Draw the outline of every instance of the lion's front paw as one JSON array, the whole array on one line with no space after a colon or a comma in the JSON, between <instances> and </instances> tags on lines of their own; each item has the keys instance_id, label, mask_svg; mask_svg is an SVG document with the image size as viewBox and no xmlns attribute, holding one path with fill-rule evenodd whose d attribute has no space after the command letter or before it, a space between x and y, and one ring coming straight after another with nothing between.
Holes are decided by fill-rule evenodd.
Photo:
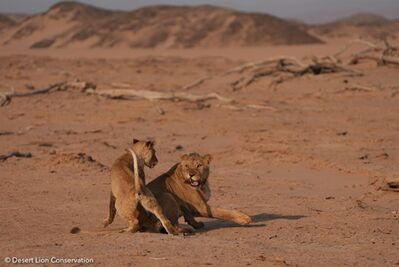
<instances>
[{"instance_id":1,"label":"lion's front paw","mask_svg":"<svg viewBox=\"0 0 399 267\"><path fill-rule=\"evenodd\" d=\"M168 223L164 226L166 226L165 229L168 234L173 235L178 235L178 232L179 234L178 228L177 228L171 224L169 223Z\"/></svg>"},{"instance_id":2,"label":"lion's front paw","mask_svg":"<svg viewBox=\"0 0 399 267\"><path fill-rule=\"evenodd\" d=\"M242 213L238 213L240 214L236 217L235 222L241 225L246 225L251 223L252 222L251 218L247 215Z\"/></svg>"}]
</instances>

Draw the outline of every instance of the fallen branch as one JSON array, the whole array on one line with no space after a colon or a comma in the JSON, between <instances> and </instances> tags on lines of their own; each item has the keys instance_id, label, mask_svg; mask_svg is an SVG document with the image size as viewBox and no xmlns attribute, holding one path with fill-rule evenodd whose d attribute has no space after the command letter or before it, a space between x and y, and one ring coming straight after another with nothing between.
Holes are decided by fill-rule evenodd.
<instances>
[{"instance_id":1,"label":"fallen branch","mask_svg":"<svg viewBox=\"0 0 399 267\"><path fill-rule=\"evenodd\" d=\"M288 80L306 75L319 75L323 74L344 72L356 75L362 75L362 72L352 68L350 66L357 63L362 60L371 60L375 61L380 65L399 65L399 58L397 54L398 49L389 44L387 40L384 40L385 47L374 44L365 40L357 39L351 41L344 47L333 55L319 57L315 56L308 58L299 59L294 57L286 56L274 57L259 61L246 63L230 69L219 74L205 76L183 87L186 90L194 88L202 84L207 81L219 76L225 76L233 74L241 74L250 71L250 75L246 75L230 83L234 90L249 86L256 81L264 77L271 76L277 76L276 80L271 82L270 86L274 87ZM368 47L350 56L346 63L339 57L355 44L361 44ZM282 73L289 74L289 76L279 77Z\"/></svg>"},{"instance_id":2,"label":"fallen branch","mask_svg":"<svg viewBox=\"0 0 399 267\"><path fill-rule=\"evenodd\" d=\"M89 89L84 91L89 94L93 94L115 99L128 99L136 97L139 98L143 98L151 101L156 100L166 100L185 101L196 102L209 100L214 99L224 102L228 103L234 101L231 99L223 97L216 93L211 93L204 95L197 95L191 94L184 92L164 92L144 90L136 90L132 89L126 90L122 89L100 90Z\"/></svg>"},{"instance_id":3,"label":"fallen branch","mask_svg":"<svg viewBox=\"0 0 399 267\"><path fill-rule=\"evenodd\" d=\"M78 81L68 82L64 81L59 83L53 84L45 88L41 89L39 89L27 92L15 92L13 89L11 92L7 93L0 93L0 106L4 106L10 103L12 99L12 98L19 97L26 97L35 95L44 94L57 91L62 91L66 90L70 88L77 88L83 91L89 88L95 88L95 85L91 83L82 82Z\"/></svg>"},{"instance_id":4,"label":"fallen branch","mask_svg":"<svg viewBox=\"0 0 399 267\"><path fill-rule=\"evenodd\" d=\"M348 84L345 89L345 91L360 91L371 92L378 91L379 89L374 87L370 87L357 84Z\"/></svg>"},{"instance_id":5,"label":"fallen branch","mask_svg":"<svg viewBox=\"0 0 399 267\"><path fill-rule=\"evenodd\" d=\"M23 93L19 93L12 90L11 92L7 93L0 94L0 106L2 106L6 105L10 103L12 98L15 97L25 97L40 94L50 93L49 92L61 90L63 85L66 83L64 82L61 83L53 84L45 88L27 92Z\"/></svg>"},{"instance_id":6,"label":"fallen branch","mask_svg":"<svg viewBox=\"0 0 399 267\"><path fill-rule=\"evenodd\" d=\"M360 39L356 39L351 41L347 44L340 50L333 55L333 57L338 58L350 48L355 44L360 44L364 45L368 47L367 49L360 52L358 53L363 53L373 51L380 51L383 49L381 48L380 48L376 45L375 44L365 40Z\"/></svg>"},{"instance_id":7,"label":"fallen branch","mask_svg":"<svg viewBox=\"0 0 399 267\"><path fill-rule=\"evenodd\" d=\"M219 107L228 109L236 111L242 111L248 109L263 110L267 110L275 112L279 110L278 109L274 107L265 105L252 104L248 104L246 105L219 105Z\"/></svg>"},{"instance_id":8,"label":"fallen branch","mask_svg":"<svg viewBox=\"0 0 399 267\"><path fill-rule=\"evenodd\" d=\"M279 56L281 57L271 58L256 62L249 62L231 69L225 72L223 75L227 75L235 73L240 73L248 69L270 64L275 63L277 63L281 61L287 62L291 62L295 65L302 67L304 67L307 65L298 59L294 57L284 56Z\"/></svg>"},{"instance_id":9,"label":"fallen branch","mask_svg":"<svg viewBox=\"0 0 399 267\"><path fill-rule=\"evenodd\" d=\"M262 62L266 62L270 66L260 67L260 63L247 64L233 70L236 72L249 69L255 66L257 67L248 78L243 77L232 83L233 89L236 90L243 87L247 87L256 81L263 77L272 75L277 76L276 80L271 82L271 86L275 87L276 85L292 78L300 77L306 75L319 75L331 73L346 72L357 75L361 75L362 73L358 71L342 65L329 58L322 58L312 57L310 63L305 63L295 58L289 57L288 58L282 57L280 58L267 60ZM285 77L281 77L282 74L286 74ZM228 71L228 73L232 73L232 71ZM275 63L272 65L269 63Z\"/></svg>"},{"instance_id":10,"label":"fallen branch","mask_svg":"<svg viewBox=\"0 0 399 267\"><path fill-rule=\"evenodd\" d=\"M190 84L187 85L183 87L183 90L189 90L198 86L202 84L206 81L214 77L212 76L206 76L204 77L199 79Z\"/></svg>"},{"instance_id":11,"label":"fallen branch","mask_svg":"<svg viewBox=\"0 0 399 267\"><path fill-rule=\"evenodd\" d=\"M263 67L274 63L275 64L280 61L283 60L286 62L291 62L296 65L302 67L306 67L306 64L305 64L298 59L294 57L284 56L279 56L281 57L271 58L256 62L252 62L246 63L228 70L223 73L219 75L208 75L201 78L183 87L184 90L188 90L196 87L202 84L206 81L210 80L217 76L224 76L236 73L241 73L245 71L246 70L258 67ZM249 82L248 83L247 87L251 82L253 81ZM260 74L259 77L261 76ZM267 75L262 75L265 76Z\"/></svg>"},{"instance_id":12,"label":"fallen branch","mask_svg":"<svg viewBox=\"0 0 399 267\"><path fill-rule=\"evenodd\" d=\"M398 57L388 56L380 55L382 56L363 54L357 54L356 56L355 54L349 62L350 65L357 64L359 61L364 60L371 60L376 62L381 65L388 64L399 65L399 59Z\"/></svg>"},{"instance_id":13,"label":"fallen branch","mask_svg":"<svg viewBox=\"0 0 399 267\"><path fill-rule=\"evenodd\" d=\"M32 157L32 154L30 152L24 153L16 151L12 151L14 152L10 152L4 155L0 155L0 161L4 161L11 157L15 157L30 158Z\"/></svg>"}]
</instances>

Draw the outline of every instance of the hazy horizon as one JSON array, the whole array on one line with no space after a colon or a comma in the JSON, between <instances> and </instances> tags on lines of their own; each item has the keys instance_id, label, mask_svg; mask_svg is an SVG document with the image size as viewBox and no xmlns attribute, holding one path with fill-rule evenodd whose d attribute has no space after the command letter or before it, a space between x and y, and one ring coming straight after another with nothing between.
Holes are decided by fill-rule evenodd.
<instances>
[{"instance_id":1,"label":"hazy horizon","mask_svg":"<svg viewBox=\"0 0 399 267\"><path fill-rule=\"evenodd\" d=\"M78 2L89 4L107 9L128 10L133 10L144 6L159 5L200 5L207 4L226 7L249 12L258 12L270 14L285 18L300 20L309 23L319 23L326 22L341 18L356 13L372 13L382 15L388 18L395 19L399 19L399 0L381 0L377 2L373 0L337 0L332 3L331 1L319 0L270 0L266 2L259 0L242 1L234 0L231 1L223 0L210 1L200 0L189 1L185 0L140 0L136 1L124 0L116 0L112 1L102 0L83 0ZM37 0L28 2L24 0L2 0L0 3L0 13L25 13L30 14L43 12L56 3L63 1L54 0Z\"/></svg>"}]
</instances>

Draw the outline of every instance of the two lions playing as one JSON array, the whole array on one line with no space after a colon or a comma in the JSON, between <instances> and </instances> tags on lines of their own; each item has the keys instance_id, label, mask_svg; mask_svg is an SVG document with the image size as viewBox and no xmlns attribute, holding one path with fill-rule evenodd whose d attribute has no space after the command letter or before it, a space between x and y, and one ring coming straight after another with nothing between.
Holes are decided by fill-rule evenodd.
<instances>
[{"instance_id":1,"label":"two lions playing","mask_svg":"<svg viewBox=\"0 0 399 267\"><path fill-rule=\"evenodd\" d=\"M170 234L191 232L192 229L180 226L177 219L182 216L189 225L196 229L202 228L204 223L196 221L195 217L203 217L229 220L242 225L251 223L250 217L243 213L235 211L212 207L208 203L210 196L210 190L208 180L211 158L210 154L202 156L196 153L182 156L180 162L176 164L168 171L145 185L144 165L153 168L157 162L153 143L135 140L129 151L117 159L111 170L112 187L108 217L104 222L104 228L113 222L116 212L129 223L126 231L133 232L143 230L160 232L164 229Z\"/></svg>"}]
</instances>

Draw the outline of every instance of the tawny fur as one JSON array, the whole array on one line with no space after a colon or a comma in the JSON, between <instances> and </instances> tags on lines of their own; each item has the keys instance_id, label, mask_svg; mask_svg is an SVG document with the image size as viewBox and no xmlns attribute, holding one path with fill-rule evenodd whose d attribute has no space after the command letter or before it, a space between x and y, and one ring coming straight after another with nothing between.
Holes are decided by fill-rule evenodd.
<instances>
[{"instance_id":1,"label":"tawny fur","mask_svg":"<svg viewBox=\"0 0 399 267\"><path fill-rule=\"evenodd\" d=\"M147 186L159 201L165 214L170 220L172 224L175 224L180 216L184 216L186 222L197 230L205 225L201 222L196 221L195 217L206 217L232 221L241 225L245 225L251 223L251 218L247 215L241 212L213 207L208 204L210 196L210 189L208 181L209 171L209 164L211 160L211 155L201 156L195 152L189 155L183 155L181 162L175 165L167 172L163 174L148 184ZM151 225L157 228L157 221L153 216L149 216L144 213L140 213L140 224L145 225ZM169 201L160 201L167 199Z\"/></svg>"},{"instance_id":2,"label":"tawny fur","mask_svg":"<svg viewBox=\"0 0 399 267\"><path fill-rule=\"evenodd\" d=\"M146 142L134 140L133 146L129 148L127 153L118 158L113 165L111 171L111 182L112 188L110 197L109 212L109 217L103 221L104 227L106 227L113 222L116 212L127 221L128 227L123 231L132 232L136 232L140 230L139 217L139 202L143 208L156 216L161 222L163 226L169 234L175 234L178 232L175 228L163 213L162 209L153 195L150 190L146 189L145 183L144 166L154 167L157 162L153 146L153 142L149 141Z\"/></svg>"}]
</instances>

